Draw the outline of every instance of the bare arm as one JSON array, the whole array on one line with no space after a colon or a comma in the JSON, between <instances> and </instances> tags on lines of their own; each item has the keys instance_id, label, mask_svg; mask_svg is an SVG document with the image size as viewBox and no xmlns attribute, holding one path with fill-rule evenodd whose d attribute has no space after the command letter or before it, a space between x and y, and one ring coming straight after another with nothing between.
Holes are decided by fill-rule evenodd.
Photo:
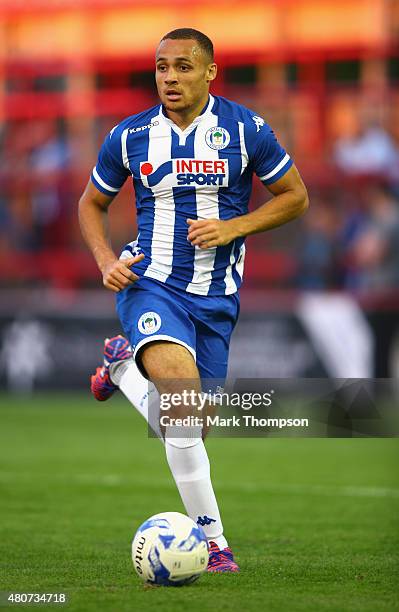
<instances>
[{"instance_id":1,"label":"bare arm","mask_svg":"<svg viewBox=\"0 0 399 612\"><path fill-rule=\"evenodd\" d=\"M140 261L144 258L143 254L126 260L120 261L117 257L112 249L108 235L108 225L107 221L108 207L114 199L106 195L101 192L89 181L84 192L79 201L79 221L82 234L95 259L98 266L103 276L103 283L106 288L111 290L117 292L136 281L139 277L130 270L130 266Z\"/></svg>"},{"instance_id":2,"label":"bare arm","mask_svg":"<svg viewBox=\"0 0 399 612\"><path fill-rule=\"evenodd\" d=\"M188 237L193 245L197 245L201 248L209 248L228 244L238 237L244 237L248 235L269 230L282 225L296 218L305 212L309 203L306 188L295 166L292 166L283 177L267 187L274 197L253 212L225 221L215 219L195 220L188 219L189 228Z\"/></svg>"}]
</instances>

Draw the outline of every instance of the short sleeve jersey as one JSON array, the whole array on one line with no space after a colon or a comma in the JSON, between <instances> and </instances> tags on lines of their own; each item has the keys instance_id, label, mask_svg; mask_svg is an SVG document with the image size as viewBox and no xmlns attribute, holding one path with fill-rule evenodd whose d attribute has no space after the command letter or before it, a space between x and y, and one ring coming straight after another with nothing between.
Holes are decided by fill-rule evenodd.
<instances>
[{"instance_id":1,"label":"short sleeve jersey","mask_svg":"<svg viewBox=\"0 0 399 612\"><path fill-rule=\"evenodd\" d=\"M105 139L91 178L97 189L109 196L115 196L128 177L132 177L136 200L138 232L137 239L126 245L121 256L126 257L142 252L146 257L133 268L138 275L154 279L178 289L200 295L224 295L236 292L242 280L245 252L244 239L240 238L225 246L203 249L191 245L187 238L188 228L187 219L230 219L247 213L254 173L267 186L283 176L292 165L292 160L278 142L272 130L263 119L248 109L224 98L210 95L208 102L202 113L183 131L167 117L161 105L127 118L114 128Z\"/></svg>"}]
</instances>

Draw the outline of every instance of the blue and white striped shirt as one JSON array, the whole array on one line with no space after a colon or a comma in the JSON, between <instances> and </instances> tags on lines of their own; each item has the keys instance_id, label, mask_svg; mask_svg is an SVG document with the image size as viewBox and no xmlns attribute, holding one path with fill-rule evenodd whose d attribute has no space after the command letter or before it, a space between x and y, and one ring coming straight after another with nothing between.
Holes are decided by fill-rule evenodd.
<instances>
[{"instance_id":1,"label":"blue and white striped shirt","mask_svg":"<svg viewBox=\"0 0 399 612\"><path fill-rule=\"evenodd\" d=\"M222 295L235 293L241 284L245 252L244 239L240 238L225 246L203 249L191 245L187 238L188 231L187 218L198 219L216 218L225 220L246 214L251 193L253 172L267 186L283 176L292 165L292 160L278 142L271 128L253 112L242 106L226 99L210 95L207 106L191 125L183 131L164 114L162 104L127 118L114 128L106 138L99 153L98 163L93 170L91 180L100 191L110 196L115 196L129 175L133 178L137 208L138 238L124 247L122 258L143 252L145 259L133 267L138 276L148 277L182 290L200 295Z\"/></svg>"}]
</instances>

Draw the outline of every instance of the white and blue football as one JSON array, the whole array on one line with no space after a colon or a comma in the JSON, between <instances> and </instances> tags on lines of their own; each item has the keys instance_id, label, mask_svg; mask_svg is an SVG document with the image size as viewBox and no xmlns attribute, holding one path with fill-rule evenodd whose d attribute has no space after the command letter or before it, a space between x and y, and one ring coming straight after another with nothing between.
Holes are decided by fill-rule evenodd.
<instances>
[{"instance_id":1,"label":"white and blue football","mask_svg":"<svg viewBox=\"0 0 399 612\"><path fill-rule=\"evenodd\" d=\"M207 539L202 528L186 515L176 512L163 512L155 515L146 520L138 529L132 543L132 556L133 564L137 574L144 582L155 585L174 586L179 586L193 582L206 570L208 562L208 548Z\"/></svg>"}]
</instances>

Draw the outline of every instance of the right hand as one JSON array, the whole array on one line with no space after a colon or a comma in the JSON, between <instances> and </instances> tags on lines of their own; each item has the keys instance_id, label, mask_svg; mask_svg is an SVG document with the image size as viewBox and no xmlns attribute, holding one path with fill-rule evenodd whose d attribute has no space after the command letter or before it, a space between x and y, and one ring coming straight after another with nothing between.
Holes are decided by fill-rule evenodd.
<instances>
[{"instance_id":1,"label":"right hand","mask_svg":"<svg viewBox=\"0 0 399 612\"><path fill-rule=\"evenodd\" d=\"M106 265L103 270L103 284L108 289L115 292L119 292L139 279L139 277L130 270L130 267L144 259L144 254L139 254L137 256L121 260L117 259Z\"/></svg>"}]
</instances>

